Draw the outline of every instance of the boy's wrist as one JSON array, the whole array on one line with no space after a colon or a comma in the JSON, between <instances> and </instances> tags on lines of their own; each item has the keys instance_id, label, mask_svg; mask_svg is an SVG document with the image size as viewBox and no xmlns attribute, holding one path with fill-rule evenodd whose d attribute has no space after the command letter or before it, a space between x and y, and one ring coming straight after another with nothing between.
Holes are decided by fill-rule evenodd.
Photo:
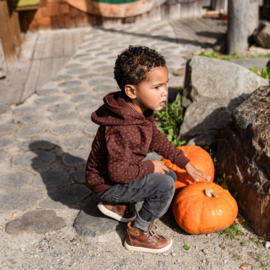
<instances>
[{"instance_id":1,"label":"boy's wrist","mask_svg":"<svg viewBox=\"0 0 270 270\"><path fill-rule=\"evenodd\" d=\"M144 165L145 165L147 169L147 173L145 174L154 173L155 168L154 163L150 160L146 160L148 161L144 161Z\"/></svg>"}]
</instances>

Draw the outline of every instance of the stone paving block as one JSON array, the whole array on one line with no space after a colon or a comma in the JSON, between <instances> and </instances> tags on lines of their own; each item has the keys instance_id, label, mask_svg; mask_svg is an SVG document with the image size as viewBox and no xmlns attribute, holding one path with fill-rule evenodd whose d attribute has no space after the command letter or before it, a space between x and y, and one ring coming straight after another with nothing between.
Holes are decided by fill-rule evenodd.
<instances>
[{"instance_id":1,"label":"stone paving block","mask_svg":"<svg viewBox=\"0 0 270 270\"><path fill-rule=\"evenodd\" d=\"M73 87L65 89L64 92L70 94L75 93L73 94L78 94L82 93L86 91L86 88L81 86L76 86L78 87Z\"/></svg>"},{"instance_id":2,"label":"stone paving block","mask_svg":"<svg viewBox=\"0 0 270 270\"><path fill-rule=\"evenodd\" d=\"M54 138L50 137L38 137L40 138L35 138L29 139L20 143L19 147L22 149L29 150L36 150L38 149L47 150L51 149L56 145L54 144L56 140Z\"/></svg>"},{"instance_id":3,"label":"stone paving block","mask_svg":"<svg viewBox=\"0 0 270 270\"><path fill-rule=\"evenodd\" d=\"M119 91L119 88L115 86L107 85L100 85L95 87L94 86L93 91L98 92L107 92L107 93L115 91Z\"/></svg>"},{"instance_id":4,"label":"stone paving block","mask_svg":"<svg viewBox=\"0 0 270 270\"><path fill-rule=\"evenodd\" d=\"M0 140L0 149L4 149L15 144L15 140L11 139L13 138L1 137Z\"/></svg>"},{"instance_id":5,"label":"stone paving block","mask_svg":"<svg viewBox=\"0 0 270 270\"><path fill-rule=\"evenodd\" d=\"M53 153L40 150L35 150L37 151L31 151L13 156L12 162L12 166L14 167L25 168L32 168L41 167L47 165L51 163L55 160L55 154Z\"/></svg>"},{"instance_id":6,"label":"stone paving block","mask_svg":"<svg viewBox=\"0 0 270 270\"><path fill-rule=\"evenodd\" d=\"M35 191L20 190L18 191L14 191L5 193L0 195L0 211L18 210L26 208L33 205L39 200L43 197L42 196L41 194Z\"/></svg>"},{"instance_id":7,"label":"stone paving block","mask_svg":"<svg viewBox=\"0 0 270 270\"><path fill-rule=\"evenodd\" d=\"M43 188L51 188L59 186L67 182L69 177L69 173L67 171L60 169L49 169L51 170L44 171L37 175L35 177L33 185Z\"/></svg>"},{"instance_id":8,"label":"stone paving block","mask_svg":"<svg viewBox=\"0 0 270 270\"><path fill-rule=\"evenodd\" d=\"M14 109L13 112L15 114L34 114L40 111L42 109L38 106L34 105L20 105L20 106Z\"/></svg>"},{"instance_id":9,"label":"stone paving block","mask_svg":"<svg viewBox=\"0 0 270 270\"><path fill-rule=\"evenodd\" d=\"M68 110L72 108L72 105L68 103L61 103L60 104L50 105L52 106L48 107L48 110L54 112L59 112Z\"/></svg>"},{"instance_id":10,"label":"stone paving block","mask_svg":"<svg viewBox=\"0 0 270 270\"><path fill-rule=\"evenodd\" d=\"M102 52L94 54L98 57L101 56L102 57L103 56L107 56L112 54L112 52Z\"/></svg>"},{"instance_id":11,"label":"stone paving block","mask_svg":"<svg viewBox=\"0 0 270 270\"><path fill-rule=\"evenodd\" d=\"M0 151L0 163L1 163L8 159L8 156L4 151Z\"/></svg>"},{"instance_id":12,"label":"stone paving block","mask_svg":"<svg viewBox=\"0 0 270 270\"><path fill-rule=\"evenodd\" d=\"M84 58L84 60L86 56L87 57L90 55L88 54L78 54L72 57L75 59L79 59Z\"/></svg>"},{"instance_id":13,"label":"stone paving block","mask_svg":"<svg viewBox=\"0 0 270 270\"><path fill-rule=\"evenodd\" d=\"M127 224L119 222L102 214L97 207L98 204L101 200L97 196L93 195L90 200L76 218L74 224L74 226L78 234L88 236L94 237L106 234L116 230L126 229Z\"/></svg>"},{"instance_id":14,"label":"stone paving block","mask_svg":"<svg viewBox=\"0 0 270 270\"><path fill-rule=\"evenodd\" d=\"M74 102L81 102L89 100L92 100L94 98L93 95L92 95L88 93L86 94L76 95L71 98L70 100Z\"/></svg>"},{"instance_id":15,"label":"stone paving block","mask_svg":"<svg viewBox=\"0 0 270 270\"><path fill-rule=\"evenodd\" d=\"M72 69L66 72L69 74L83 74L87 72L89 70L86 68L80 68L76 69Z\"/></svg>"},{"instance_id":16,"label":"stone paving block","mask_svg":"<svg viewBox=\"0 0 270 270\"><path fill-rule=\"evenodd\" d=\"M97 73L89 73L79 76L79 78L84 80L98 77L99 76L101 75Z\"/></svg>"},{"instance_id":17,"label":"stone paving block","mask_svg":"<svg viewBox=\"0 0 270 270\"><path fill-rule=\"evenodd\" d=\"M11 112L11 107L8 105L0 104L0 115L3 115L8 113Z\"/></svg>"},{"instance_id":18,"label":"stone paving block","mask_svg":"<svg viewBox=\"0 0 270 270\"><path fill-rule=\"evenodd\" d=\"M95 99L102 100L103 102L103 99L107 93L103 92L95 94Z\"/></svg>"},{"instance_id":19,"label":"stone paving block","mask_svg":"<svg viewBox=\"0 0 270 270\"><path fill-rule=\"evenodd\" d=\"M83 169L78 171L74 173L72 174L74 175L72 175L77 183L83 184L86 183L85 178L85 169Z\"/></svg>"},{"instance_id":20,"label":"stone paving block","mask_svg":"<svg viewBox=\"0 0 270 270\"><path fill-rule=\"evenodd\" d=\"M110 65L105 65L107 66L102 66L94 69L94 71L101 72L109 71L113 71L114 70L114 66Z\"/></svg>"},{"instance_id":21,"label":"stone paving block","mask_svg":"<svg viewBox=\"0 0 270 270\"><path fill-rule=\"evenodd\" d=\"M94 124L90 124L92 125L88 125L83 131L87 134L90 135L95 136L99 127L99 125Z\"/></svg>"},{"instance_id":22,"label":"stone paving block","mask_svg":"<svg viewBox=\"0 0 270 270\"><path fill-rule=\"evenodd\" d=\"M44 89L36 91L36 94L40 96L48 96L53 95L57 93L58 93L58 89Z\"/></svg>"},{"instance_id":23,"label":"stone paving block","mask_svg":"<svg viewBox=\"0 0 270 270\"><path fill-rule=\"evenodd\" d=\"M82 113L81 119L85 122L89 123L93 123L91 119L92 112L87 112L83 114Z\"/></svg>"},{"instance_id":24,"label":"stone paving block","mask_svg":"<svg viewBox=\"0 0 270 270\"><path fill-rule=\"evenodd\" d=\"M69 80L70 80L74 77L73 76L64 74L60 75L59 75L53 78L53 81L61 81L66 80L64 81Z\"/></svg>"},{"instance_id":25,"label":"stone paving block","mask_svg":"<svg viewBox=\"0 0 270 270\"><path fill-rule=\"evenodd\" d=\"M42 133L47 129L47 125L43 124L33 124L35 125L30 125L20 128L17 133L17 137L33 137L38 135ZM1 126L0 129L1 131Z\"/></svg>"},{"instance_id":26,"label":"stone paving block","mask_svg":"<svg viewBox=\"0 0 270 270\"><path fill-rule=\"evenodd\" d=\"M57 122L64 121L72 121L78 118L79 114L77 112L71 111L69 112L61 112L55 113L53 114L49 117L51 121Z\"/></svg>"},{"instance_id":27,"label":"stone paving block","mask_svg":"<svg viewBox=\"0 0 270 270\"><path fill-rule=\"evenodd\" d=\"M110 85L115 83L115 80L108 78L101 77L101 78L96 79L89 81L89 84L92 85L99 85L108 84Z\"/></svg>"},{"instance_id":28,"label":"stone paving block","mask_svg":"<svg viewBox=\"0 0 270 270\"><path fill-rule=\"evenodd\" d=\"M80 126L75 124L65 124L67 125L62 125L54 127L53 126L50 130L50 132L56 135L67 135L77 132L80 128Z\"/></svg>"},{"instance_id":29,"label":"stone paving block","mask_svg":"<svg viewBox=\"0 0 270 270\"><path fill-rule=\"evenodd\" d=\"M258 58L246 58L236 59L232 61L232 62L245 67L249 69L251 69L255 66L258 70L262 70L267 64L267 63L269 60L269 58L265 58L262 57Z\"/></svg>"},{"instance_id":30,"label":"stone paving block","mask_svg":"<svg viewBox=\"0 0 270 270\"><path fill-rule=\"evenodd\" d=\"M80 166L85 165L90 152L90 149L87 151L75 149L68 152L62 157L63 164L69 167L76 167Z\"/></svg>"},{"instance_id":31,"label":"stone paving block","mask_svg":"<svg viewBox=\"0 0 270 270\"><path fill-rule=\"evenodd\" d=\"M20 218L18 218L8 223L5 230L8 234L18 234L24 232L35 232L39 234L44 234L50 231L58 230L66 226L66 221L62 218L57 216L55 212L51 210L42 210L40 211L32 211L25 214Z\"/></svg>"},{"instance_id":32,"label":"stone paving block","mask_svg":"<svg viewBox=\"0 0 270 270\"><path fill-rule=\"evenodd\" d=\"M77 106L76 107L77 110L81 112L82 111L88 110L92 110L92 111L100 106L101 105L96 102L92 101L90 102L82 103Z\"/></svg>"},{"instance_id":33,"label":"stone paving block","mask_svg":"<svg viewBox=\"0 0 270 270\"><path fill-rule=\"evenodd\" d=\"M97 61L90 64L93 66L97 66L107 64L107 62L105 61Z\"/></svg>"},{"instance_id":34,"label":"stone paving block","mask_svg":"<svg viewBox=\"0 0 270 270\"><path fill-rule=\"evenodd\" d=\"M69 205L73 203L78 202L86 198L91 192L91 190L87 187L84 185L79 184L75 184L71 186L67 186L50 192L48 192L48 197L52 200L58 202L59 202L65 205ZM44 203L43 206L45 206Z\"/></svg>"},{"instance_id":35,"label":"stone paving block","mask_svg":"<svg viewBox=\"0 0 270 270\"><path fill-rule=\"evenodd\" d=\"M105 77L114 78L114 72L112 71L108 71L110 72L103 73L102 76Z\"/></svg>"},{"instance_id":36,"label":"stone paving block","mask_svg":"<svg viewBox=\"0 0 270 270\"><path fill-rule=\"evenodd\" d=\"M15 118L14 121L16 123L31 124L39 122L43 120L44 118L44 116L43 115L39 115L35 114L36 115L26 115L20 116Z\"/></svg>"},{"instance_id":37,"label":"stone paving block","mask_svg":"<svg viewBox=\"0 0 270 270\"><path fill-rule=\"evenodd\" d=\"M12 132L16 129L18 128L18 126L14 124L0 124L0 135L8 134Z\"/></svg>"},{"instance_id":38,"label":"stone paving block","mask_svg":"<svg viewBox=\"0 0 270 270\"><path fill-rule=\"evenodd\" d=\"M40 207L50 208L53 209L58 209L65 208L65 205L60 202L52 200L51 198L47 197L46 199L42 200L39 204Z\"/></svg>"},{"instance_id":39,"label":"stone paving block","mask_svg":"<svg viewBox=\"0 0 270 270\"><path fill-rule=\"evenodd\" d=\"M92 60L95 60L97 58L95 57L88 57L84 58L80 58L80 60L79 58L80 62L88 62ZM89 56L89 55L88 54L88 56Z\"/></svg>"},{"instance_id":40,"label":"stone paving block","mask_svg":"<svg viewBox=\"0 0 270 270\"><path fill-rule=\"evenodd\" d=\"M34 175L32 173L24 171L18 171L20 172L11 173L3 175L0 178L0 186L6 188L15 189L19 189L28 185L32 180Z\"/></svg>"},{"instance_id":41,"label":"stone paving block","mask_svg":"<svg viewBox=\"0 0 270 270\"><path fill-rule=\"evenodd\" d=\"M76 63L72 64L66 65L66 68L69 69L81 68L83 65L78 63Z\"/></svg>"},{"instance_id":42,"label":"stone paving block","mask_svg":"<svg viewBox=\"0 0 270 270\"><path fill-rule=\"evenodd\" d=\"M50 104L56 102L60 101L62 98L63 97L53 96L46 96L48 97L44 97L36 99L35 102L42 105Z\"/></svg>"},{"instance_id":43,"label":"stone paving block","mask_svg":"<svg viewBox=\"0 0 270 270\"><path fill-rule=\"evenodd\" d=\"M106 59L109 60L114 60L115 61L117 57L117 53L114 57L114 55L112 56L107 56Z\"/></svg>"},{"instance_id":44,"label":"stone paving block","mask_svg":"<svg viewBox=\"0 0 270 270\"><path fill-rule=\"evenodd\" d=\"M59 146L64 147L62 148L73 149L78 149L83 148L87 146L92 144L93 141L94 140L88 137L68 137L58 142Z\"/></svg>"},{"instance_id":45,"label":"stone paving block","mask_svg":"<svg viewBox=\"0 0 270 270\"><path fill-rule=\"evenodd\" d=\"M103 49L100 47L98 48L94 48L86 50L87 53L92 53L99 52Z\"/></svg>"},{"instance_id":46,"label":"stone paving block","mask_svg":"<svg viewBox=\"0 0 270 270\"><path fill-rule=\"evenodd\" d=\"M69 81L63 82L58 85L60 87L68 87L77 86L81 84L81 82L77 80L73 80Z\"/></svg>"}]
</instances>

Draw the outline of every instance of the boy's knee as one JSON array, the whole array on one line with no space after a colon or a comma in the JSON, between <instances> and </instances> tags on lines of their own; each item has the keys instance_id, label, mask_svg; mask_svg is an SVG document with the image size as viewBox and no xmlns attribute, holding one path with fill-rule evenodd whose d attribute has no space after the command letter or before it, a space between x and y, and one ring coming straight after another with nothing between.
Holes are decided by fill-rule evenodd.
<instances>
[{"instance_id":1,"label":"boy's knee","mask_svg":"<svg viewBox=\"0 0 270 270\"><path fill-rule=\"evenodd\" d=\"M169 172L168 175L172 177L174 181L174 184L176 182L177 178L176 174L175 173L175 172L170 169L169 168Z\"/></svg>"},{"instance_id":2,"label":"boy's knee","mask_svg":"<svg viewBox=\"0 0 270 270\"><path fill-rule=\"evenodd\" d=\"M173 192L174 194L175 188L175 182L173 178L169 175L162 175L162 177L160 177L158 182L157 183L158 187L160 192Z\"/></svg>"}]
</instances>

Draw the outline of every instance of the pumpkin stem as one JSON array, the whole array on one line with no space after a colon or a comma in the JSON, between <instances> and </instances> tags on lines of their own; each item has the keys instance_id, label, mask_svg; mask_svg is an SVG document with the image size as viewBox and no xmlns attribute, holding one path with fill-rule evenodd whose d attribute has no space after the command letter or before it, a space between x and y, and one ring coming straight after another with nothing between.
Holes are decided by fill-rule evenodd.
<instances>
[{"instance_id":1,"label":"pumpkin stem","mask_svg":"<svg viewBox=\"0 0 270 270\"><path fill-rule=\"evenodd\" d=\"M216 197L217 199L218 195L216 194L215 193L212 189L205 189L204 191L206 196L209 197Z\"/></svg>"}]
</instances>

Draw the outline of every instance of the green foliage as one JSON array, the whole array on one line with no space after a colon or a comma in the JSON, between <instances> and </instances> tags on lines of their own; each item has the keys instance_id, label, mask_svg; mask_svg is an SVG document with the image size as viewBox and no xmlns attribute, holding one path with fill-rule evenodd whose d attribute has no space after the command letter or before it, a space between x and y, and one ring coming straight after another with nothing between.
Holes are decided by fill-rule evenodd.
<instances>
[{"instance_id":1,"label":"green foliage","mask_svg":"<svg viewBox=\"0 0 270 270\"><path fill-rule=\"evenodd\" d=\"M16 106L18 106L24 104L24 102L22 101L18 102L17 101Z\"/></svg>"},{"instance_id":2,"label":"green foliage","mask_svg":"<svg viewBox=\"0 0 270 270\"><path fill-rule=\"evenodd\" d=\"M203 56L218 59L229 61L236 60L234 59L247 58L269 58L270 56L270 54L262 54L264 53L257 54L253 54L247 53L247 54L243 56L237 53L236 53L229 55L223 55L217 52L211 51L203 51L197 56Z\"/></svg>"},{"instance_id":3,"label":"green foliage","mask_svg":"<svg viewBox=\"0 0 270 270\"><path fill-rule=\"evenodd\" d=\"M182 98L180 94L178 94L175 100L171 103L166 102L166 103L161 110L157 112L157 116L154 120L160 120L161 124L157 125L157 127L163 134L167 136L168 140L172 142L177 147L182 145L186 142L182 142L178 140L178 136L180 127L180 125L183 121L183 108L181 105L181 100Z\"/></svg>"},{"instance_id":4,"label":"green foliage","mask_svg":"<svg viewBox=\"0 0 270 270\"><path fill-rule=\"evenodd\" d=\"M243 58L242 56L237 53L235 53L231 55L223 55L219 53L212 51L204 51L200 53L199 56L203 56L211 58L219 59L229 61L241 58Z\"/></svg>"},{"instance_id":5,"label":"green foliage","mask_svg":"<svg viewBox=\"0 0 270 270\"><path fill-rule=\"evenodd\" d=\"M185 240L184 242L183 240L184 244L183 248L186 250L189 250L189 246L185 243Z\"/></svg>"},{"instance_id":6,"label":"green foliage","mask_svg":"<svg viewBox=\"0 0 270 270\"><path fill-rule=\"evenodd\" d=\"M240 228L240 225L238 224L234 224L232 225L228 228L222 231L222 234L224 234L231 240L238 240L237 236L241 236L245 234L243 232Z\"/></svg>"},{"instance_id":7,"label":"green foliage","mask_svg":"<svg viewBox=\"0 0 270 270\"><path fill-rule=\"evenodd\" d=\"M236 260L242 260L242 257L238 254L234 253L233 255L233 259Z\"/></svg>"},{"instance_id":8,"label":"green foliage","mask_svg":"<svg viewBox=\"0 0 270 270\"><path fill-rule=\"evenodd\" d=\"M253 72L259 76L266 79L269 79L269 77L266 66L264 67L262 71L260 71L257 69L258 68L254 66L251 70Z\"/></svg>"},{"instance_id":9,"label":"green foliage","mask_svg":"<svg viewBox=\"0 0 270 270\"><path fill-rule=\"evenodd\" d=\"M252 238L251 238L241 243L241 246L246 246L250 243L255 241L257 239L254 237Z\"/></svg>"}]
</instances>

